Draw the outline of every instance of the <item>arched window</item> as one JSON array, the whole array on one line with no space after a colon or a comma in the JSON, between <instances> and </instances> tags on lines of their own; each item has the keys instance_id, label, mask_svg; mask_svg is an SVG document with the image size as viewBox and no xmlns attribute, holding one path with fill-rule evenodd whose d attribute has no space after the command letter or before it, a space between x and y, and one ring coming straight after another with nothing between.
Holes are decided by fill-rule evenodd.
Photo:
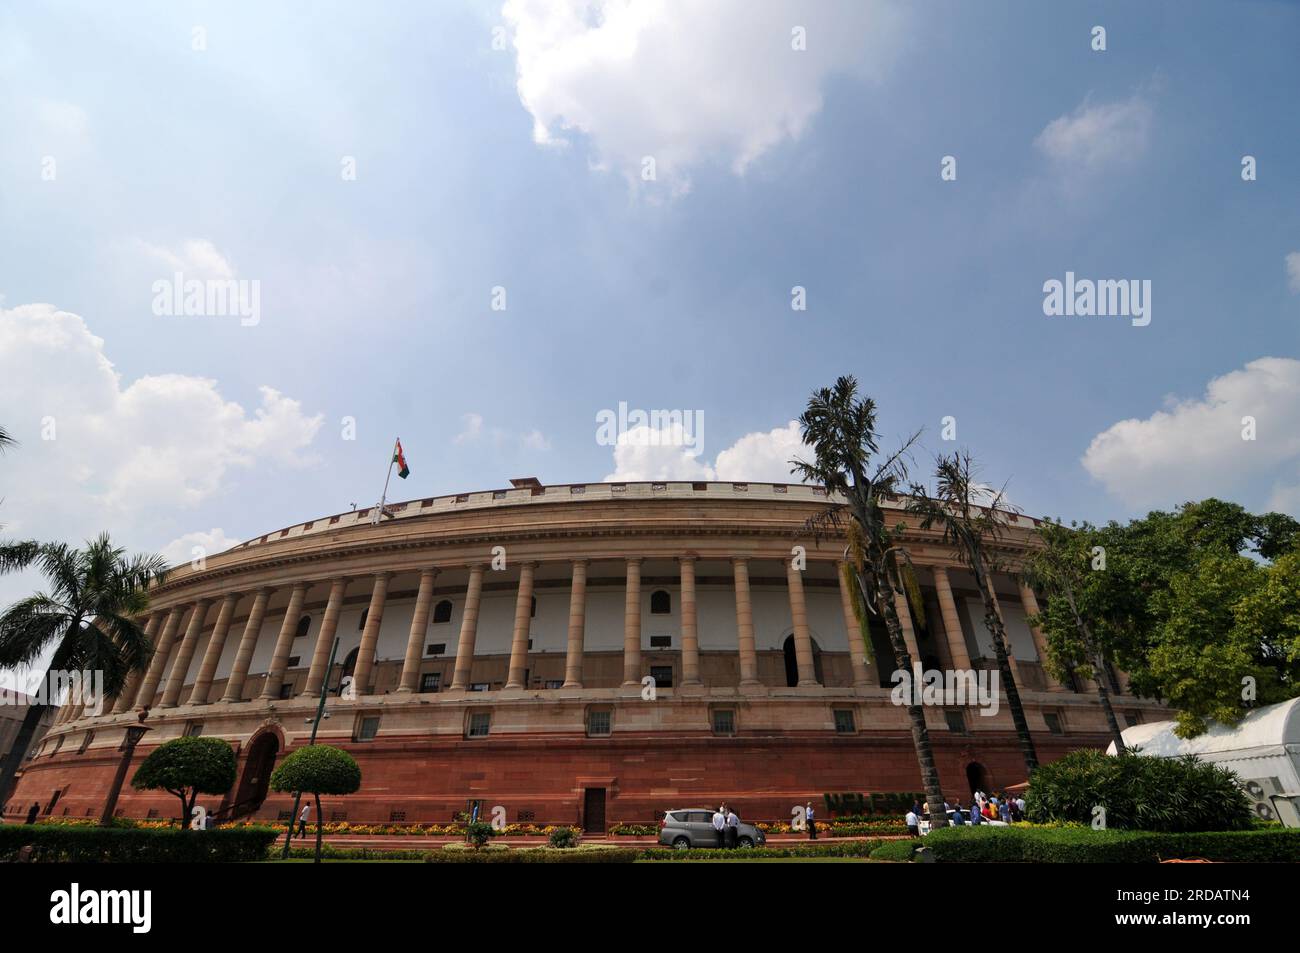
<instances>
[{"instance_id":1,"label":"arched window","mask_svg":"<svg viewBox=\"0 0 1300 953\"><path fill-rule=\"evenodd\" d=\"M301 638L307 635L310 627L311 619L309 615L303 615L298 622L294 638Z\"/></svg>"},{"instance_id":2,"label":"arched window","mask_svg":"<svg viewBox=\"0 0 1300 953\"><path fill-rule=\"evenodd\" d=\"M365 608L361 613L358 625L358 630L364 630L368 615L368 608Z\"/></svg>"},{"instance_id":3,"label":"arched window","mask_svg":"<svg viewBox=\"0 0 1300 953\"><path fill-rule=\"evenodd\" d=\"M452 613L453 606L451 600L441 600L435 607L432 620L434 624L450 622Z\"/></svg>"},{"instance_id":4,"label":"arched window","mask_svg":"<svg viewBox=\"0 0 1300 953\"><path fill-rule=\"evenodd\" d=\"M537 601L535 596L531 597L530 618L535 618L536 614L537 606Z\"/></svg>"},{"instance_id":5,"label":"arched window","mask_svg":"<svg viewBox=\"0 0 1300 953\"><path fill-rule=\"evenodd\" d=\"M671 614L671 595L665 590L657 590L652 593L650 601L650 610L652 614Z\"/></svg>"}]
</instances>

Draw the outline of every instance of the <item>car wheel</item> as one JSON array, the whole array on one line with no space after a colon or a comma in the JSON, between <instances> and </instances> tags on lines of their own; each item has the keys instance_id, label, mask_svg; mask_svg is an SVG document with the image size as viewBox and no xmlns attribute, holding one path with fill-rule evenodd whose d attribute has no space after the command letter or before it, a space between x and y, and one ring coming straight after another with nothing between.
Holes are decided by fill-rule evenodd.
<instances>
[{"instance_id":1,"label":"car wheel","mask_svg":"<svg viewBox=\"0 0 1300 953\"><path fill-rule=\"evenodd\" d=\"M755 845L753 840L748 837L741 837L738 842L740 848L753 848Z\"/></svg>"},{"instance_id":2,"label":"car wheel","mask_svg":"<svg viewBox=\"0 0 1300 953\"><path fill-rule=\"evenodd\" d=\"M673 840L672 845L676 850L687 850L691 845L688 837L683 836L679 836Z\"/></svg>"}]
</instances>

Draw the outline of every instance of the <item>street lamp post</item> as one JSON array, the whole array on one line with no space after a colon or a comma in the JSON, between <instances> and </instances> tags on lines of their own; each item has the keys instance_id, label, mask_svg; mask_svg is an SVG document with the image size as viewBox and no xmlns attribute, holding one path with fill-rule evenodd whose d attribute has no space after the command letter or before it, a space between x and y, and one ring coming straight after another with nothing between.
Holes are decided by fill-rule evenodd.
<instances>
[{"instance_id":1,"label":"street lamp post","mask_svg":"<svg viewBox=\"0 0 1300 953\"><path fill-rule=\"evenodd\" d=\"M333 643L315 716L312 722L312 729L308 746L314 745L320 723L324 715L325 704L329 691L329 674L332 670L340 640L337 636ZM289 855L294 828L301 800L302 792L295 792L294 805L290 815L286 837L282 852L282 859L287 859ZM318 827L322 822L318 815L317 820Z\"/></svg>"},{"instance_id":2,"label":"street lamp post","mask_svg":"<svg viewBox=\"0 0 1300 953\"><path fill-rule=\"evenodd\" d=\"M150 728L143 724L135 724L127 727L125 738L120 748L123 754L116 771L115 775L100 822L100 827L112 827L114 816L121 789L136 746ZM141 715L141 721L146 716L147 712Z\"/></svg>"}]
</instances>

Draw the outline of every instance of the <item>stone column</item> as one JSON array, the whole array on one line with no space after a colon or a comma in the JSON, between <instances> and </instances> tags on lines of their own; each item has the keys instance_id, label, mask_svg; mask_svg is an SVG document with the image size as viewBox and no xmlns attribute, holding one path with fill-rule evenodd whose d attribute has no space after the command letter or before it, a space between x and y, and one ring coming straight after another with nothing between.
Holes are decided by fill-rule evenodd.
<instances>
[{"instance_id":1,"label":"stone column","mask_svg":"<svg viewBox=\"0 0 1300 953\"><path fill-rule=\"evenodd\" d=\"M130 709L134 705L143 676L139 670L134 670L128 675L123 689L112 710L113 714L122 713ZM152 644L162 620L164 614L160 611L155 611L150 614L144 628L144 634L148 642Z\"/></svg>"},{"instance_id":2,"label":"stone column","mask_svg":"<svg viewBox=\"0 0 1300 953\"><path fill-rule=\"evenodd\" d=\"M275 590L270 587L265 587L255 592L254 599L228 680L222 702L239 703L242 699L242 690L265 616L267 605L271 596Z\"/></svg>"},{"instance_id":3,"label":"stone column","mask_svg":"<svg viewBox=\"0 0 1300 953\"><path fill-rule=\"evenodd\" d=\"M139 691L138 702L140 706L152 708L156 691L171 654L176 633L185 610L184 606L177 606L172 609L168 615L157 643L152 660Z\"/></svg>"},{"instance_id":4,"label":"stone column","mask_svg":"<svg viewBox=\"0 0 1300 953\"><path fill-rule=\"evenodd\" d=\"M475 647L477 625L485 568L482 564L470 565L470 573L460 631L457 644L457 652L453 678L452 690L464 691L469 688Z\"/></svg>"},{"instance_id":5,"label":"stone column","mask_svg":"<svg viewBox=\"0 0 1300 953\"><path fill-rule=\"evenodd\" d=\"M583 674L587 569L587 560L573 560L565 677L562 688L581 688Z\"/></svg>"},{"instance_id":6,"label":"stone column","mask_svg":"<svg viewBox=\"0 0 1300 953\"><path fill-rule=\"evenodd\" d=\"M964 670L971 670L971 661L950 584L946 567L935 565L932 569L944 628L947 639L953 669Z\"/></svg>"},{"instance_id":7,"label":"stone column","mask_svg":"<svg viewBox=\"0 0 1300 953\"><path fill-rule=\"evenodd\" d=\"M386 601L387 589L392 573L388 572L379 572L374 575L371 598L367 612L366 621L353 674L353 682L357 696L371 694L373 689L372 676L375 660L379 633Z\"/></svg>"},{"instance_id":8,"label":"stone column","mask_svg":"<svg viewBox=\"0 0 1300 953\"><path fill-rule=\"evenodd\" d=\"M297 627L301 617L306 594L311 582L300 582L294 585L277 640L273 649L273 654L261 696L265 700L278 699L295 637Z\"/></svg>"},{"instance_id":9,"label":"stone column","mask_svg":"<svg viewBox=\"0 0 1300 953\"><path fill-rule=\"evenodd\" d=\"M427 633L434 583L439 572L437 568L427 568L421 572L419 587L398 689L398 693L412 694L418 687L420 663Z\"/></svg>"},{"instance_id":10,"label":"stone column","mask_svg":"<svg viewBox=\"0 0 1300 953\"><path fill-rule=\"evenodd\" d=\"M212 681L221 656L233 617L235 607L240 598L240 593L228 593L223 599L214 628L210 636L188 704L193 705L208 705Z\"/></svg>"},{"instance_id":11,"label":"stone column","mask_svg":"<svg viewBox=\"0 0 1300 953\"><path fill-rule=\"evenodd\" d=\"M624 668L623 687L629 687L640 685L642 664L641 657L641 557L629 557L626 561L626 585L624 639Z\"/></svg>"},{"instance_id":12,"label":"stone column","mask_svg":"<svg viewBox=\"0 0 1300 953\"><path fill-rule=\"evenodd\" d=\"M212 599L201 599L194 605L185 634L180 644L162 697L161 708L173 708L177 706L187 673L194 654L206 615L211 603Z\"/></svg>"},{"instance_id":13,"label":"stone column","mask_svg":"<svg viewBox=\"0 0 1300 953\"><path fill-rule=\"evenodd\" d=\"M678 559L680 570L680 576L682 663L682 676L681 683L683 687L701 685L698 634L695 560L695 556L683 556Z\"/></svg>"},{"instance_id":14,"label":"stone column","mask_svg":"<svg viewBox=\"0 0 1300 953\"><path fill-rule=\"evenodd\" d=\"M894 592L894 603L905 643L912 661L921 662L919 644L912 623L910 609L906 594Z\"/></svg>"},{"instance_id":15,"label":"stone column","mask_svg":"<svg viewBox=\"0 0 1300 953\"><path fill-rule=\"evenodd\" d=\"M526 562L521 565L520 576L516 602L511 651L506 689L523 689L527 687L525 681L528 662L528 644L531 624L532 604L536 563Z\"/></svg>"},{"instance_id":16,"label":"stone column","mask_svg":"<svg viewBox=\"0 0 1300 953\"><path fill-rule=\"evenodd\" d=\"M1061 691L1065 688L1049 674L1047 668L1047 642L1039 626L1030 626L1030 630L1048 690L1055 691ZM1017 580L1023 608L1027 615L1036 615L1040 610L1034 593L1031 587L1022 580Z\"/></svg>"},{"instance_id":17,"label":"stone column","mask_svg":"<svg viewBox=\"0 0 1300 953\"><path fill-rule=\"evenodd\" d=\"M733 558L734 586L736 608L741 687L761 685L757 673L757 661L748 568L748 560L744 558Z\"/></svg>"},{"instance_id":18,"label":"stone column","mask_svg":"<svg viewBox=\"0 0 1300 953\"><path fill-rule=\"evenodd\" d=\"M348 581L345 577L336 577L331 582L331 587L325 611L314 650L306 684L302 695L309 697L319 697L329 674L327 668Z\"/></svg>"},{"instance_id":19,"label":"stone column","mask_svg":"<svg viewBox=\"0 0 1300 953\"><path fill-rule=\"evenodd\" d=\"M866 646L852 604L852 594L845 584L843 569L843 563L837 563L839 574L839 586L848 640L849 650L855 686L870 686L870 681L866 658Z\"/></svg>"},{"instance_id":20,"label":"stone column","mask_svg":"<svg viewBox=\"0 0 1300 953\"><path fill-rule=\"evenodd\" d=\"M803 586L802 573L796 566L793 559L786 559L786 564L789 601L792 615L792 624L798 673L798 687L817 686L811 638L807 620L806 600Z\"/></svg>"}]
</instances>

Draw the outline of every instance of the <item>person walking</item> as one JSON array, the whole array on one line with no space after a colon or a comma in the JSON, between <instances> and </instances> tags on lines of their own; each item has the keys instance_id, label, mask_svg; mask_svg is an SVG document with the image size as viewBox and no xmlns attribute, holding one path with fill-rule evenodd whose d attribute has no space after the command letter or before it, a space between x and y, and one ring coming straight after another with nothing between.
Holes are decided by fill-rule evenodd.
<instances>
[{"instance_id":1,"label":"person walking","mask_svg":"<svg viewBox=\"0 0 1300 953\"><path fill-rule=\"evenodd\" d=\"M725 847L725 833L726 821L725 806L721 806L712 816L712 826L716 834L717 840L717 847L720 849Z\"/></svg>"},{"instance_id":2,"label":"person walking","mask_svg":"<svg viewBox=\"0 0 1300 953\"><path fill-rule=\"evenodd\" d=\"M909 834L913 837L920 837L919 826L919 818L914 808L908 811L906 815L905 821Z\"/></svg>"},{"instance_id":3,"label":"person walking","mask_svg":"<svg viewBox=\"0 0 1300 953\"><path fill-rule=\"evenodd\" d=\"M297 836L300 838L305 838L306 834L307 823L311 809L311 804L309 803L304 805L298 819L298 825Z\"/></svg>"},{"instance_id":4,"label":"person walking","mask_svg":"<svg viewBox=\"0 0 1300 953\"><path fill-rule=\"evenodd\" d=\"M809 839L813 840L817 839L817 833L814 809L810 800L806 806L806 818L809 834Z\"/></svg>"},{"instance_id":5,"label":"person walking","mask_svg":"<svg viewBox=\"0 0 1300 953\"><path fill-rule=\"evenodd\" d=\"M738 830L739 820L733 809L728 809L725 818L725 844L728 849L736 849L738 840Z\"/></svg>"}]
</instances>

